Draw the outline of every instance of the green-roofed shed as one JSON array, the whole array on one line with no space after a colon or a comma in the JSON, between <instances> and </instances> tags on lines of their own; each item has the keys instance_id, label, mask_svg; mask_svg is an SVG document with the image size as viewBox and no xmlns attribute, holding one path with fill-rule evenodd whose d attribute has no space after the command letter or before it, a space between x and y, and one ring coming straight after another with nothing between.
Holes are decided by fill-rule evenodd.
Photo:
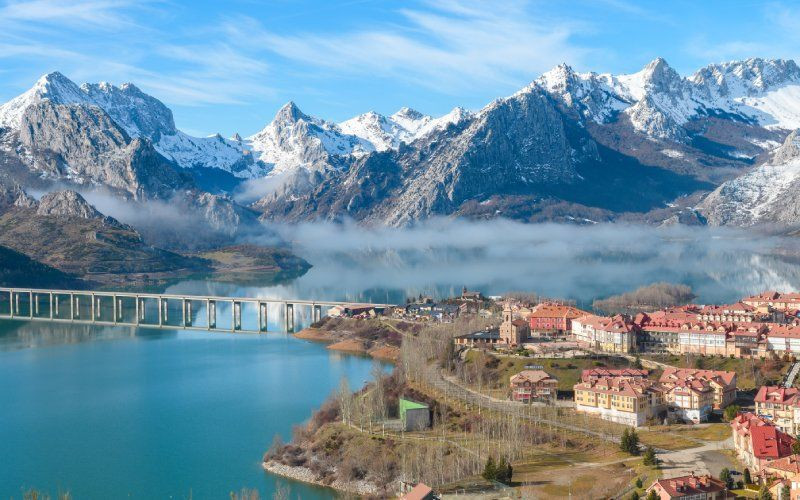
<instances>
[{"instance_id":1,"label":"green-roofed shed","mask_svg":"<svg viewBox=\"0 0 800 500\"><path fill-rule=\"evenodd\" d=\"M430 427L430 410L428 405L407 399L399 398L399 414L403 425L403 429L407 431L422 430Z\"/></svg>"}]
</instances>

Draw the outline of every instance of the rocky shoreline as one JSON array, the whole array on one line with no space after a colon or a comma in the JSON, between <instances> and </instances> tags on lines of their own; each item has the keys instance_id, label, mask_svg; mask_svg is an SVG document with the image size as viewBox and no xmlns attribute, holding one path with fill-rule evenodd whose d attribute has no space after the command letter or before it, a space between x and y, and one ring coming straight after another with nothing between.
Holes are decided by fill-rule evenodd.
<instances>
[{"instance_id":1,"label":"rocky shoreline","mask_svg":"<svg viewBox=\"0 0 800 500\"><path fill-rule=\"evenodd\" d=\"M273 461L267 461L262 463L264 470L271 473L294 480L316 485L335 489L342 492L354 494L362 496L374 496L378 495L379 491L378 487L371 483L364 481L347 481L335 480L328 485L317 479L316 475L307 467L301 466L291 466Z\"/></svg>"}]
</instances>

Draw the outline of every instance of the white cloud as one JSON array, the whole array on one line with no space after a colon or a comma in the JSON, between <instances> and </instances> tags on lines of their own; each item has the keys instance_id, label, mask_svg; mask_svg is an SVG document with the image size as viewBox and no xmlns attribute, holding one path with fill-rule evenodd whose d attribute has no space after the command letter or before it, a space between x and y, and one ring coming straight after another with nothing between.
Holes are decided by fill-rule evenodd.
<instances>
[{"instance_id":1,"label":"white cloud","mask_svg":"<svg viewBox=\"0 0 800 500\"><path fill-rule=\"evenodd\" d=\"M24 60L27 74L16 75L23 87L31 84L41 73L58 70L79 81L133 81L144 90L173 105L241 104L254 97L272 96L273 90L265 83L269 68L265 62L253 56L246 48L234 46L219 38L220 32L214 29L204 32L196 25L187 33L165 31L137 22L146 18L167 18L173 14L151 0L31 0L10 2L0 7L0 58Z\"/></svg>"},{"instance_id":2,"label":"white cloud","mask_svg":"<svg viewBox=\"0 0 800 500\"><path fill-rule=\"evenodd\" d=\"M281 35L268 31L255 19L243 18L227 24L226 29L240 44L250 44L336 75L375 76L401 79L442 91L461 91L493 84L518 85L532 80L542 72L565 60L579 65L590 50L575 46L571 41L576 25L535 14L528 2L506 2L500 9L492 2L447 0L442 2L428 3L422 8L406 9L398 11L399 23L343 32Z\"/></svg>"}]
</instances>

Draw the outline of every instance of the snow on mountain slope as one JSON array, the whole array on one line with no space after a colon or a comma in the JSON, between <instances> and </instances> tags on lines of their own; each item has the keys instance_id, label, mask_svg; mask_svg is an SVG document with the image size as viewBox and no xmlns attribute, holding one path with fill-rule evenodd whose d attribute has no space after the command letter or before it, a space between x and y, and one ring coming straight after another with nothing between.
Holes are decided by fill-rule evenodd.
<instances>
[{"instance_id":1,"label":"snow on mountain slope","mask_svg":"<svg viewBox=\"0 0 800 500\"><path fill-rule=\"evenodd\" d=\"M283 174L301 168L314 171L324 171L332 167L338 157L352 156L359 157L376 149L369 141L356 136L343 133L336 124L306 115L291 101L280 109L271 123L259 132L245 140L247 145L258 159L270 166L270 175Z\"/></svg>"},{"instance_id":2,"label":"snow on mountain slope","mask_svg":"<svg viewBox=\"0 0 800 500\"><path fill-rule=\"evenodd\" d=\"M0 126L15 129L19 127L23 115L27 108L40 102L46 98L60 104L93 104L80 88L59 72L55 72L42 76L29 90L0 106Z\"/></svg>"},{"instance_id":3,"label":"snow on mountain slope","mask_svg":"<svg viewBox=\"0 0 800 500\"><path fill-rule=\"evenodd\" d=\"M46 99L56 104L94 106L100 108L132 138L148 138L158 152L184 168L197 167L220 168L240 177L258 177L267 172L263 165L252 162L236 141L229 141L216 136L200 138L190 136L176 129L171 110L157 99L144 93L133 84L125 83L118 87L105 82L78 86L59 72L54 72L41 77L32 88L19 96L0 106L0 127L18 129L23 115L28 108Z\"/></svg>"},{"instance_id":4,"label":"snow on mountain slope","mask_svg":"<svg viewBox=\"0 0 800 500\"><path fill-rule=\"evenodd\" d=\"M451 124L457 124L472 117L471 112L459 107L455 108L449 113L437 119L406 107L404 107L389 117L371 111L355 117L339 124L340 129L345 133L359 137L371 143L377 151L385 151L391 149L397 149L401 143L409 143L434 131L441 130Z\"/></svg>"},{"instance_id":5,"label":"snow on mountain slope","mask_svg":"<svg viewBox=\"0 0 800 500\"><path fill-rule=\"evenodd\" d=\"M622 112L628 116L634 128L652 138L681 141L686 138L681 126L696 117L722 112L740 117L768 128L790 130L800 126L800 69L793 61L756 59L709 65L687 78L682 77L661 58L657 58L638 72L625 75L586 73L576 73L568 65L561 65L544 74L532 84L543 88L588 119L603 124Z\"/></svg>"},{"instance_id":6,"label":"snow on mountain slope","mask_svg":"<svg viewBox=\"0 0 800 500\"><path fill-rule=\"evenodd\" d=\"M796 130L789 135L783 145L774 152L772 160L739 177L724 183L705 198L698 208L704 213L711 224L748 226L763 223L797 224L800 220L800 201L796 195L800 186L800 139Z\"/></svg>"}]
</instances>

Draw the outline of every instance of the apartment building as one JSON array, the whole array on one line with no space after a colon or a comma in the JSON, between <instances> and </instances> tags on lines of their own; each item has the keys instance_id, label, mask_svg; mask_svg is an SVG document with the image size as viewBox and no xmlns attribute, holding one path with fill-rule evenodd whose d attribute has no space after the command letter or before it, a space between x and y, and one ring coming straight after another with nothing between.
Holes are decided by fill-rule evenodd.
<instances>
[{"instance_id":1,"label":"apartment building","mask_svg":"<svg viewBox=\"0 0 800 500\"><path fill-rule=\"evenodd\" d=\"M659 381L666 389L677 385L686 384L695 381L700 381L709 385L713 392L713 396L712 403L713 409L723 409L734 402L737 397L737 376L736 372L730 371L723 371L692 369L685 369L669 367L665 369L660 378Z\"/></svg>"},{"instance_id":2,"label":"apartment building","mask_svg":"<svg viewBox=\"0 0 800 500\"><path fill-rule=\"evenodd\" d=\"M551 404L555 403L557 396L558 380L542 370L524 370L510 377L511 400L527 403L536 401Z\"/></svg>"},{"instance_id":3,"label":"apartment building","mask_svg":"<svg viewBox=\"0 0 800 500\"><path fill-rule=\"evenodd\" d=\"M637 328L629 318L623 315L608 317L587 314L572 320L572 334L576 342L583 346L593 349L609 352L622 353L628 353L636 351Z\"/></svg>"},{"instance_id":4,"label":"apartment building","mask_svg":"<svg viewBox=\"0 0 800 500\"><path fill-rule=\"evenodd\" d=\"M661 388L646 379L621 377L603 377L580 382L574 386L574 395L576 411L594 415L610 421L636 427L645 425L649 420L660 417L664 410L664 397Z\"/></svg>"},{"instance_id":5,"label":"apartment building","mask_svg":"<svg viewBox=\"0 0 800 500\"><path fill-rule=\"evenodd\" d=\"M787 388L779 386L762 386L759 390L755 398L755 412L758 416L768 419L783 432L797 436L800 429L800 390L793 388Z\"/></svg>"},{"instance_id":6,"label":"apartment building","mask_svg":"<svg viewBox=\"0 0 800 500\"><path fill-rule=\"evenodd\" d=\"M773 461L790 456L792 452L792 445L795 439L775 426L771 421L752 413L740 413L730 423L735 451L740 461L754 473L769 472L768 469Z\"/></svg>"}]
</instances>

